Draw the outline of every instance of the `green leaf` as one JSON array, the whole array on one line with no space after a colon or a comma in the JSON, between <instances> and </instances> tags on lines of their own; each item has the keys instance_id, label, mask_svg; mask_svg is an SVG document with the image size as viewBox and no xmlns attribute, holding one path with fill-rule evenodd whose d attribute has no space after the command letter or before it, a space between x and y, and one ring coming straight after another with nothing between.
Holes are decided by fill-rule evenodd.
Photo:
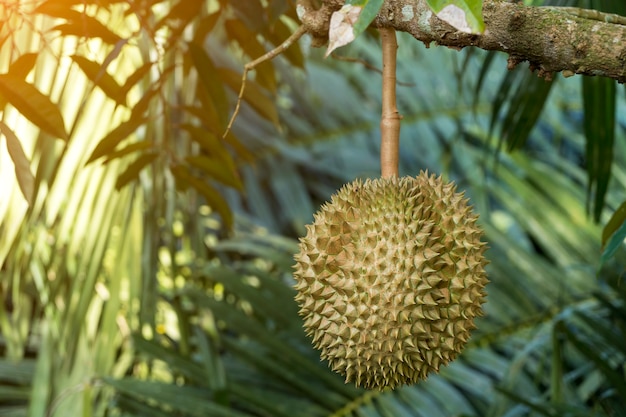
<instances>
[{"instance_id":1,"label":"green leaf","mask_svg":"<svg viewBox=\"0 0 626 417\"><path fill-rule=\"evenodd\" d=\"M123 148L107 154L105 159L101 164L106 164L114 160L130 154L136 152L151 149L152 147L152 143L148 141L142 140L143 141L134 142Z\"/></svg>"},{"instance_id":2,"label":"green leaf","mask_svg":"<svg viewBox=\"0 0 626 417\"><path fill-rule=\"evenodd\" d=\"M588 179L588 208L596 222L599 221L607 191L613 162L613 149L615 137L616 99L616 84L613 80L602 77L582 77L584 108L584 129L586 141L586 152Z\"/></svg>"},{"instance_id":3,"label":"green leaf","mask_svg":"<svg viewBox=\"0 0 626 417\"><path fill-rule=\"evenodd\" d=\"M602 247L605 247L609 239L626 221L626 200L620 206L613 214L605 226L602 233Z\"/></svg>"},{"instance_id":4,"label":"green leaf","mask_svg":"<svg viewBox=\"0 0 626 417\"><path fill-rule=\"evenodd\" d=\"M60 17L68 19L74 19L78 16L84 14L76 10L72 9L72 6L83 6L95 4L100 7L108 7L117 3L127 3L127 0L46 0L38 5L31 13L36 14L45 14L54 17Z\"/></svg>"},{"instance_id":5,"label":"green leaf","mask_svg":"<svg viewBox=\"0 0 626 417\"><path fill-rule=\"evenodd\" d=\"M99 38L106 43L113 45L122 40L120 36L114 33L95 18L82 13L79 21L73 21L55 26L52 30L56 30L65 36L73 36L91 38Z\"/></svg>"},{"instance_id":6,"label":"green leaf","mask_svg":"<svg viewBox=\"0 0 626 417\"><path fill-rule=\"evenodd\" d=\"M336 48L346 45L351 42L365 30L375 18L383 4L383 0L347 0L345 5L339 10L334 12L331 17L329 32L329 45L326 54L327 57Z\"/></svg>"},{"instance_id":7,"label":"green leaf","mask_svg":"<svg viewBox=\"0 0 626 417\"><path fill-rule=\"evenodd\" d=\"M260 0L231 0L227 3L232 7L235 16L245 24L250 30L261 33L264 32L268 24L266 12Z\"/></svg>"},{"instance_id":8,"label":"green leaf","mask_svg":"<svg viewBox=\"0 0 626 417\"><path fill-rule=\"evenodd\" d=\"M264 55L266 51L262 44L257 39L257 33L253 32L240 21L233 19L225 21L225 28L228 36L231 40L235 40L248 57L254 59ZM269 60L255 67L256 75L256 81L272 92L276 91L276 78L273 63Z\"/></svg>"},{"instance_id":9,"label":"green leaf","mask_svg":"<svg viewBox=\"0 0 626 417\"><path fill-rule=\"evenodd\" d=\"M270 40L275 46L279 45L293 33L292 29L281 20L276 20L273 24L273 30L266 35L268 40ZM291 64L299 68L304 69L304 56L299 43L295 42L290 47L285 50L282 54Z\"/></svg>"},{"instance_id":10,"label":"green leaf","mask_svg":"<svg viewBox=\"0 0 626 417\"><path fill-rule=\"evenodd\" d=\"M501 140L507 142L509 151L521 148L525 143L541 115L548 97L555 82L550 82L538 77L531 72L525 71L523 74L515 92L509 99L509 107L501 123L502 127ZM494 106L494 113L500 109ZM504 82L509 77L505 77L503 81Z\"/></svg>"},{"instance_id":11,"label":"green leaf","mask_svg":"<svg viewBox=\"0 0 626 417\"><path fill-rule=\"evenodd\" d=\"M126 105L126 96L123 89L111 75L106 70L104 66L96 62L90 60L82 56L74 55L71 58L81 69L85 74L89 80L99 87L107 96L115 101L119 105Z\"/></svg>"},{"instance_id":12,"label":"green leaf","mask_svg":"<svg viewBox=\"0 0 626 417\"><path fill-rule=\"evenodd\" d=\"M380 10L384 2L383 0L347 0L345 5L350 5L354 6L363 7L356 21L353 26L353 30L355 38L359 36L363 32L364 32L374 19Z\"/></svg>"},{"instance_id":13,"label":"green leaf","mask_svg":"<svg viewBox=\"0 0 626 417\"><path fill-rule=\"evenodd\" d=\"M8 72L9 75L19 77L25 79L34 67L39 54L35 53L25 53L16 59L15 61L10 64Z\"/></svg>"},{"instance_id":14,"label":"green leaf","mask_svg":"<svg viewBox=\"0 0 626 417\"><path fill-rule=\"evenodd\" d=\"M193 42L197 44L203 44L205 40L207 35L212 32L213 29L219 20L221 13L222 9L220 8L215 12L205 16L199 18L194 26L195 30L193 37Z\"/></svg>"},{"instance_id":15,"label":"green leaf","mask_svg":"<svg viewBox=\"0 0 626 417\"><path fill-rule=\"evenodd\" d=\"M219 157L210 157L200 155L196 156L189 156L184 159L193 166L200 168L201 170L212 178L224 184L241 191L243 190L243 185L235 170L227 163L230 162Z\"/></svg>"},{"instance_id":16,"label":"green leaf","mask_svg":"<svg viewBox=\"0 0 626 417\"><path fill-rule=\"evenodd\" d=\"M231 229L233 222L233 215L227 202L218 191L204 181L192 175L186 167L182 166L172 166L170 169L175 178L180 188L185 189L189 187L193 188L203 196L210 207L219 213L226 229Z\"/></svg>"},{"instance_id":17,"label":"green leaf","mask_svg":"<svg viewBox=\"0 0 626 417\"><path fill-rule=\"evenodd\" d=\"M438 17L462 32L478 34L484 32L484 23L482 15L482 0L427 0L428 4Z\"/></svg>"},{"instance_id":18,"label":"green leaf","mask_svg":"<svg viewBox=\"0 0 626 417\"><path fill-rule=\"evenodd\" d=\"M89 158L86 163L88 164L104 156L107 156L114 151L115 148L119 143L130 135L138 128L148 121L146 117L131 117L130 119L120 124L101 139Z\"/></svg>"},{"instance_id":19,"label":"green leaf","mask_svg":"<svg viewBox=\"0 0 626 417\"><path fill-rule=\"evenodd\" d=\"M276 108L275 101L270 99L265 93L259 85L251 80L247 80L243 98L247 103L263 117L276 125L279 123L279 116ZM238 92L240 87L241 78L237 73L232 70L224 68L220 68L218 72L222 80L234 91Z\"/></svg>"},{"instance_id":20,"label":"green leaf","mask_svg":"<svg viewBox=\"0 0 626 417\"><path fill-rule=\"evenodd\" d=\"M219 76L216 68L211 59L204 48L194 43L189 43L188 46L191 60L198 74L200 84L208 96L203 101L201 95L200 98L203 104L208 107L207 111L214 112L221 127L225 127L228 120L228 110L229 108L225 90Z\"/></svg>"},{"instance_id":21,"label":"green leaf","mask_svg":"<svg viewBox=\"0 0 626 417\"><path fill-rule=\"evenodd\" d=\"M35 179L31 171L29 159L26 156L19 140L15 134L4 122L0 121L0 132L5 136L7 145L8 152L14 164L16 177L21 191L28 204L32 206L34 195L34 187Z\"/></svg>"},{"instance_id":22,"label":"green leaf","mask_svg":"<svg viewBox=\"0 0 626 417\"><path fill-rule=\"evenodd\" d=\"M127 77L121 89L120 94L126 96L131 89L148 74L154 64L153 62L147 62L135 70L131 75Z\"/></svg>"},{"instance_id":23,"label":"green leaf","mask_svg":"<svg viewBox=\"0 0 626 417\"><path fill-rule=\"evenodd\" d=\"M602 239L603 250L601 256L600 264L602 265L608 261L622 245L626 236L626 202L624 202L616 211L611 218L603 230Z\"/></svg>"},{"instance_id":24,"label":"green leaf","mask_svg":"<svg viewBox=\"0 0 626 417\"><path fill-rule=\"evenodd\" d=\"M27 53L22 55L9 65L8 71L6 75L10 76L14 76L22 79L26 79L31 70L33 69L37 59L38 55L37 53ZM3 109L7 103L7 99L0 94L0 109Z\"/></svg>"},{"instance_id":25,"label":"green leaf","mask_svg":"<svg viewBox=\"0 0 626 417\"><path fill-rule=\"evenodd\" d=\"M598 349L596 345L578 333L575 328L568 326L564 326L562 330L568 341L583 355L600 370L620 398L626 398L626 381L624 380L623 373L619 367L614 367L607 359L602 351Z\"/></svg>"},{"instance_id":26,"label":"green leaf","mask_svg":"<svg viewBox=\"0 0 626 417\"><path fill-rule=\"evenodd\" d=\"M147 153L140 156L123 171L119 176L116 181L115 188L119 190L129 183L137 178L142 169L146 167L156 159L158 155L157 153Z\"/></svg>"},{"instance_id":27,"label":"green leaf","mask_svg":"<svg viewBox=\"0 0 626 417\"><path fill-rule=\"evenodd\" d=\"M34 124L42 130L56 137L64 139L68 138L65 128L63 118L59 109L50 99L49 97L41 93L38 89L21 78L5 74L0 74L0 94L23 115Z\"/></svg>"},{"instance_id":28,"label":"green leaf","mask_svg":"<svg viewBox=\"0 0 626 417\"><path fill-rule=\"evenodd\" d=\"M81 13L78 11L71 8L71 4L68 4L69 2L65 0L47 0L37 6L32 12L34 14L43 14L51 17L58 18L66 19L68 21L79 21L81 18Z\"/></svg>"},{"instance_id":29,"label":"green leaf","mask_svg":"<svg viewBox=\"0 0 626 417\"><path fill-rule=\"evenodd\" d=\"M210 399L210 391L194 387L150 381L141 381L134 379L122 379L104 378L104 382L118 390L131 396L148 400L152 403L157 403L169 409L177 411L174 415L181 415L199 417L211 416L220 417L249 417L249 414L245 414L212 402Z\"/></svg>"},{"instance_id":30,"label":"green leaf","mask_svg":"<svg viewBox=\"0 0 626 417\"><path fill-rule=\"evenodd\" d=\"M139 335L135 334L132 339L135 349L143 355L148 356L153 359L159 359L166 362L172 369L188 378L191 382L199 384L206 383L206 377L205 370L190 358L183 356L175 350L168 349L156 340L148 340Z\"/></svg>"},{"instance_id":31,"label":"green leaf","mask_svg":"<svg viewBox=\"0 0 626 417\"><path fill-rule=\"evenodd\" d=\"M203 2L197 1L180 0L172 6L167 14L155 25L154 30L156 32L164 26L168 26L174 32L184 29L192 19L200 15L201 13Z\"/></svg>"}]
</instances>

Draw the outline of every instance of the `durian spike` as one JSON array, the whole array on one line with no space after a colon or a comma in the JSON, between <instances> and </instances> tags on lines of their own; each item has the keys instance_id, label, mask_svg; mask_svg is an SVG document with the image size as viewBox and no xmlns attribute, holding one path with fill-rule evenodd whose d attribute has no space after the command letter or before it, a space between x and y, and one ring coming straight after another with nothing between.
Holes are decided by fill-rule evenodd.
<instances>
[{"instance_id":1,"label":"durian spike","mask_svg":"<svg viewBox=\"0 0 626 417\"><path fill-rule=\"evenodd\" d=\"M402 116L399 114L396 103L396 58L398 45L394 28L381 28L380 31L382 43L383 64L382 87L382 110L380 127L381 133L381 174L383 178L398 177L399 145L400 123Z\"/></svg>"}]
</instances>

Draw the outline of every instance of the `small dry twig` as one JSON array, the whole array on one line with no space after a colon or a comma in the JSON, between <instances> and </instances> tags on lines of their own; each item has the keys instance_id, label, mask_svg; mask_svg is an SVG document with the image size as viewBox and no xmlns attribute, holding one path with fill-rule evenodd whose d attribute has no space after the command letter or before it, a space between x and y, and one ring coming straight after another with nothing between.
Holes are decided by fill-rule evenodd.
<instances>
[{"instance_id":1,"label":"small dry twig","mask_svg":"<svg viewBox=\"0 0 626 417\"><path fill-rule=\"evenodd\" d=\"M246 64L242 76L242 81L235 108L233 114L230 119L222 138L226 138L230 131L239 112L245 89L247 77L248 73L264 62L272 59L284 52L287 49L294 43L298 41L306 32L306 28L304 26L300 26L293 34L282 43L275 48L265 54Z\"/></svg>"}]
</instances>

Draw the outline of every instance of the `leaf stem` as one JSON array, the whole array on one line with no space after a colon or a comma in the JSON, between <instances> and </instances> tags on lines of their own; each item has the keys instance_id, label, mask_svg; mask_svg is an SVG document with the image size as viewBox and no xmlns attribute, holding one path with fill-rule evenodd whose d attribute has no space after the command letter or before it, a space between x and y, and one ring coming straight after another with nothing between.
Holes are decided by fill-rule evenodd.
<instances>
[{"instance_id":1,"label":"leaf stem","mask_svg":"<svg viewBox=\"0 0 626 417\"><path fill-rule=\"evenodd\" d=\"M397 110L396 99L396 55L398 47L394 28L381 28L380 31L382 42L383 64L382 89L382 110L380 127L381 133L381 149L380 153L381 161L381 174L383 178L390 178L398 175L399 147L400 121L402 117Z\"/></svg>"}]
</instances>

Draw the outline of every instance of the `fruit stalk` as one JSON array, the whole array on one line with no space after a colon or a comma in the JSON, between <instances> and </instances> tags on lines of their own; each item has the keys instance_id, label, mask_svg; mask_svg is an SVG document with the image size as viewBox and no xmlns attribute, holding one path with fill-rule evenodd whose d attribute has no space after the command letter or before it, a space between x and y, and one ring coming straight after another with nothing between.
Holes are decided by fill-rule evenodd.
<instances>
[{"instance_id":1,"label":"fruit stalk","mask_svg":"<svg viewBox=\"0 0 626 417\"><path fill-rule=\"evenodd\" d=\"M394 28L379 28L381 34L383 61L382 90L382 111L380 127L381 131L381 176L385 178L398 177L399 147L400 121L402 117L399 113L396 104L396 55L398 46Z\"/></svg>"}]
</instances>

